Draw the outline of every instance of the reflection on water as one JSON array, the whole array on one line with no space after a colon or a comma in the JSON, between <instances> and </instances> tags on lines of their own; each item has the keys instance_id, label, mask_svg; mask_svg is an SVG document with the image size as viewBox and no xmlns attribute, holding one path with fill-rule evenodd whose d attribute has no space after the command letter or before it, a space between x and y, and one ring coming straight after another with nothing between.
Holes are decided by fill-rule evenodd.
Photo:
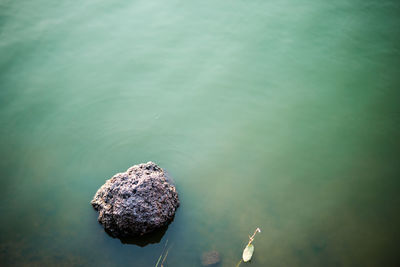
<instances>
[{"instance_id":1,"label":"reflection on water","mask_svg":"<svg viewBox=\"0 0 400 267\"><path fill-rule=\"evenodd\" d=\"M171 246L165 266L200 266L203 252L214 250L219 251L222 266L235 266L251 233L257 226L263 230L254 242L255 250L251 266L397 266L397 245L400 199L398 195L400 169L398 164L399 138L399 65L398 41L400 22L398 1L262 1L200 2L168 1L85 1L78 5L69 1L34 0L30 1L4 1L0 5L0 170L0 266L154 266L167 240ZM97 222L90 201L100 185L114 174L135 164L152 160L169 171L175 182L182 203L170 227L144 239L120 240L109 237Z\"/></svg>"},{"instance_id":2,"label":"reflection on water","mask_svg":"<svg viewBox=\"0 0 400 267\"><path fill-rule=\"evenodd\" d=\"M136 245L142 247L146 246L150 244L155 244L160 242L168 228L168 225L167 225L151 233L141 236L119 238L122 244L129 244Z\"/></svg>"}]
</instances>

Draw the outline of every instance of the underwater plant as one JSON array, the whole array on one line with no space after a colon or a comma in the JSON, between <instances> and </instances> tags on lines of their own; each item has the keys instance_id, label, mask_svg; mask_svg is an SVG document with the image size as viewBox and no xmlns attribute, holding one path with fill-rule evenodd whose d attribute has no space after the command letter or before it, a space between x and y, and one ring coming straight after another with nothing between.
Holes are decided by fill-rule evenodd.
<instances>
[{"instance_id":1,"label":"underwater plant","mask_svg":"<svg viewBox=\"0 0 400 267\"><path fill-rule=\"evenodd\" d=\"M165 254L166 255L164 255L164 252L166 248L168 243L168 239L167 239L161 254L158 259L156 264L155 267L158 267L159 264L163 255L164 256L162 261L160 266L163 267L164 265L164 263L172 246L172 243L170 246L167 250Z\"/></svg>"}]
</instances>

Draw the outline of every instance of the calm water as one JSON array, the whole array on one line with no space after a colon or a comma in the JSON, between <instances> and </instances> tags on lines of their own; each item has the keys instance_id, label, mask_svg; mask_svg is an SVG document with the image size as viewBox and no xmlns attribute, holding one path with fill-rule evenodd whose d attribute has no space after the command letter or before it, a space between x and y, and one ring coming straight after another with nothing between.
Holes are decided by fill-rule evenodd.
<instances>
[{"instance_id":1,"label":"calm water","mask_svg":"<svg viewBox=\"0 0 400 267\"><path fill-rule=\"evenodd\" d=\"M0 215L0 266L154 266L167 240L171 246L165 266L201 266L201 253L213 249L220 252L223 266L235 266L250 235L257 226L263 230L255 239L255 254L250 266L399 266L398 248L400 218L399 211L400 141L400 4L397 0L281 1L160 1L100 1L0 0ZM96 221L97 215L89 203L97 189L116 172L125 171L130 165L153 160L173 175L182 203L170 228L148 240L121 241L108 236Z\"/></svg>"}]
</instances>

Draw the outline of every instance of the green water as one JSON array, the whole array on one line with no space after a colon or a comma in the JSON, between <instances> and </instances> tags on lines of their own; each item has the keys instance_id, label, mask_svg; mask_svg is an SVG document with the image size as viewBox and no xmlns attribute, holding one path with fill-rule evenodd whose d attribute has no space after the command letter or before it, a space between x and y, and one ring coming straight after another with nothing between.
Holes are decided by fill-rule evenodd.
<instances>
[{"instance_id":1,"label":"green water","mask_svg":"<svg viewBox=\"0 0 400 267\"><path fill-rule=\"evenodd\" d=\"M164 266L201 266L200 256L204 251L217 250L221 256L221 266L235 266L250 234L259 226L262 231L255 239L255 254L250 266L399 266L398 248L400 217L399 212L400 138L400 3L394 0L284 1L160 1L98 1L0 0L0 266L154 266L166 242L172 245ZM174 178L182 203L173 222L164 233L147 240L135 240L124 243L107 235L96 221L97 215L90 205L91 198L105 180L135 164L151 160L165 168Z\"/></svg>"}]
</instances>

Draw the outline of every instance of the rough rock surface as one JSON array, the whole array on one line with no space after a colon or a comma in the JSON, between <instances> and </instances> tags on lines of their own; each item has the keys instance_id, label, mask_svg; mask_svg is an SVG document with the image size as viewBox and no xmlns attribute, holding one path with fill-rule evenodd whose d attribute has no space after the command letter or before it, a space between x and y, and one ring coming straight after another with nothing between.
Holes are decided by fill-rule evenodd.
<instances>
[{"instance_id":1,"label":"rough rock surface","mask_svg":"<svg viewBox=\"0 0 400 267\"><path fill-rule=\"evenodd\" d=\"M173 219L175 212L179 205L178 195L175 188L167 179L163 170L153 162L131 166L126 172L116 174L103 185L97 192L91 202L92 205L99 213L98 221L103 225L106 231L115 237L126 237L145 234L157 229L168 224Z\"/></svg>"}]
</instances>

